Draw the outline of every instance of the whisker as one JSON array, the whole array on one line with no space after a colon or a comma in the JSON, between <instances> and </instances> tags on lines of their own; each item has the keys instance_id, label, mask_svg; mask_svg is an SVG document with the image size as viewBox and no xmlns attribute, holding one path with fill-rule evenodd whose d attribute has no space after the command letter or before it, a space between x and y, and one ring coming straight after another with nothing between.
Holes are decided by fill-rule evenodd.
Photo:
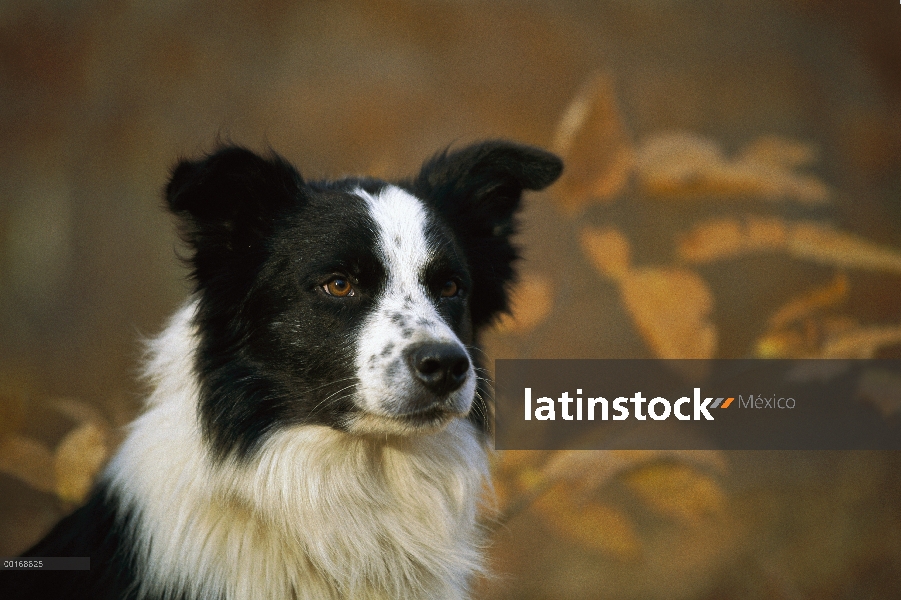
<instances>
[{"instance_id":1,"label":"whisker","mask_svg":"<svg viewBox=\"0 0 901 600\"><path fill-rule=\"evenodd\" d=\"M493 395L495 391L495 386L493 381L489 379L485 378L477 377L477 380L485 384L486 391L489 391Z\"/></svg>"},{"instance_id":2,"label":"whisker","mask_svg":"<svg viewBox=\"0 0 901 600\"><path fill-rule=\"evenodd\" d=\"M332 398L343 391L357 387L357 383L356 382L351 385L337 390L318 402L309 412L311 415L316 413L316 411L323 407L336 403L344 398L352 396L351 393L336 399ZM347 378L337 381L345 381L348 379L356 379L354 378Z\"/></svg>"},{"instance_id":3,"label":"whisker","mask_svg":"<svg viewBox=\"0 0 901 600\"><path fill-rule=\"evenodd\" d=\"M313 387L305 388L298 392L302 394L305 394L333 385L346 381L355 380L356 378L354 375L349 377L342 378L317 386Z\"/></svg>"},{"instance_id":4,"label":"whisker","mask_svg":"<svg viewBox=\"0 0 901 600\"><path fill-rule=\"evenodd\" d=\"M490 358L488 354L483 350L477 346L473 345L464 345L465 348L470 350L474 350L480 353L487 358Z\"/></svg>"},{"instance_id":5,"label":"whisker","mask_svg":"<svg viewBox=\"0 0 901 600\"><path fill-rule=\"evenodd\" d=\"M308 413L307 417L314 416L317 411L323 411L333 404L337 404L339 402L348 398L352 398L354 394L347 394L337 397L333 398L327 403L320 402Z\"/></svg>"}]
</instances>

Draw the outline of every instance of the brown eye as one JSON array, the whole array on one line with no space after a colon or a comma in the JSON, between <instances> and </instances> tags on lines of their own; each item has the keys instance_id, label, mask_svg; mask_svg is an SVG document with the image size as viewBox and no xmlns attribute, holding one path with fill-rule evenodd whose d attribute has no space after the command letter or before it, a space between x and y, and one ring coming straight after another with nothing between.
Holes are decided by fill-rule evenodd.
<instances>
[{"instance_id":1,"label":"brown eye","mask_svg":"<svg viewBox=\"0 0 901 600\"><path fill-rule=\"evenodd\" d=\"M347 279L340 277L335 277L322 286L325 292L332 296L339 297L354 296L354 290L351 284Z\"/></svg>"},{"instance_id":2,"label":"brown eye","mask_svg":"<svg viewBox=\"0 0 901 600\"><path fill-rule=\"evenodd\" d=\"M459 287L457 283L453 280L447 280L444 284L440 292L440 296L444 298L448 298L456 296L459 292Z\"/></svg>"}]
</instances>

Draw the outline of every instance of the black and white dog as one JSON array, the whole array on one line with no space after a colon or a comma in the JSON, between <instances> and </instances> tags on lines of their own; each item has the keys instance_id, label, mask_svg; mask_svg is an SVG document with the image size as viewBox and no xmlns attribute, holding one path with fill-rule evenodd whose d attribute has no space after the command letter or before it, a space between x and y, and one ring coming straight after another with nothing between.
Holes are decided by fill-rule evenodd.
<instances>
[{"instance_id":1,"label":"black and white dog","mask_svg":"<svg viewBox=\"0 0 901 600\"><path fill-rule=\"evenodd\" d=\"M263 158L243 148L225 147L199 161L178 164L165 191L168 207L179 218L196 289L191 299L150 346L146 372L153 389L144 412L105 471L89 503L64 520L26 556L91 556L91 571L5 572L0 579L2 598L155 599L454 599L467 597L470 580L480 569L480 535L475 512L488 475L485 432L489 409L474 350L479 332L505 309L517 253L510 240L523 190L540 190L558 178L563 166L555 155L524 146L495 140L440 154L425 163L415 178L394 183L365 178L306 183L295 169L278 156Z\"/></svg>"}]
</instances>

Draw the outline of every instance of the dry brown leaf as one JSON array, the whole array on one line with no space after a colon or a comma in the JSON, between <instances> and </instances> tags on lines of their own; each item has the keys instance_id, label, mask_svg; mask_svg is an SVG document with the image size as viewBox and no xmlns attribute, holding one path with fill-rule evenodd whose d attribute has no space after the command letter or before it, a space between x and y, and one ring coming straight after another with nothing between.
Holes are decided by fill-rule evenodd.
<instances>
[{"instance_id":1,"label":"dry brown leaf","mask_svg":"<svg viewBox=\"0 0 901 600\"><path fill-rule=\"evenodd\" d=\"M769 327L776 329L781 329L793 323L809 317L815 312L836 306L847 299L849 287L847 275L841 272L836 274L833 280L825 286L818 287L790 300L776 311L769 319Z\"/></svg>"},{"instance_id":2,"label":"dry brown leaf","mask_svg":"<svg viewBox=\"0 0 901 600\"><path fill-rule=\"evenodd\" d=\"M754 357L767 359L780 358L794 358L811 357L817 354L819 349L815 347L815 342L804 332L792 330L779 330L765 333L754 343Z\"/></svg>"},{"instance_id":3,"label":"dry brown leaf","mask_svg":"<svg viewBox=\"0 0 901 600\"><path fill-rule=\"evenodd\" d=\"M855 329L830 337L823 346L821 354L823 358L871 358L882 348L901 344L901 326L882 326L875 327Z\"/></svg>"},{"instance_id":4,"label":"dry brown leaf","mask_svg":"<svg viewBox=\"0 0 901 600\"><path fill-rule=\"evenodd\" d=\"M780 247L785 244L789 231L789 227L782 219L771 217L750 217L745 220L745 243L753 248Z\"/></svg>"},{"instance_id":5,"label":"dry brown leaf","mask_svg":"<svg viewBox=\"0 0 901 600\"><path fill-rule=\"evenodd\" d=\"M79 503L86 497L97 474L104 464L108 450L106 428L95 422L87 422L68 433L58 446L53 460L56 477L56 493L59 498L68 502Z\"/></svg>"},{"instance_id":6,"label":"dry brown leaf","mask_svg":"<svg viewBox=\"0 0 901 600\"><path fill-rule=\"evenodd\" d=\"M846 316L840 316L826 315L815 318L811 317L792 323L783 328L772 328L760 337L756 342L754 348L754 355L759 358L821 358L823 354L822 347L825 340L834 339L859 328L859 323Z\"/></svg>"},{"instance_id":7,"label":"dry brown leaf","mask_svg":"<svg viewBox=\"0 0 901 600\"><path fill-rule=\"evenodd\" d=\"M696 521L705 516L722 510L725 505L725 495L713 478L682 463L657 463L639 467L625 476L625 481L630 490L653 509L662 514L683 520Z\"/></svg>"},{"instance_id":8,"label":"dry brown leaf","mask_svg":"<svg viewBox=\"0 0 901 600\"><path fill-rule=\"evenodd\" d=\"M858 384L857 396L861 400L870 404L875 407L887 418L901 414L901 376L896 372L885 369L870 368L866 370L862 375Z\"/></svg>"},{"instance_id":9,"label":"dry brown leaf","mask_svg":"<svg viewBox=\"0 0 901 600\"><path fill-rule=\"evenodd\" d=\"M0 438L0 472L8 474L21 480L37 490L47 492L53 492L55 488L54 482L53 458L49 449L39 442L19 435L13 434Z\"/></svg>"},{"instance_id":10,"label":"dry brown leaf","mask_svg":"<svg viewBox=\"0 0 901 600\"><path fill-rule=\"evenodd\" d=\"M795 142L774 138L764 138L751 144L745 152L736 159L727 159L718 144L710 139L693 133L673 132L653 136L640 145L637 151L636 165L640 181L647 193L654 196L687 198L718 196L730 198L753 197L772 199L792 199L806 203L818 203L828 200L829 189L814 176L796 173L792 170L812 159L813 150L808 146Z\"/></svg>"},{"instance_id":11,"label":"dry brown leaf","mask_svg":"<svg viewBox=\"0 0 901 600\"><path fill-rule=\"evenodd\" d=\"M631 258L630 254L631 250L629 242L621 232L612 228L600 228L586 227L581 230L580 239L582 249L596 269L602 274L615 279L620 279L626 276L630 268Z\"/></svg>"},{"instance_id":12,"label":"dry brown leaf","mask_svg":"<svg viewBox=\"0 0 901 600\"><path fill-rule=\"evenodd\" d=\"M815 146L794 140L771 135L769 136L762 136L745 147L740 157L741 161L748 161L761 164L767 164L779 167L797 168L811 164L816 160L818 152Z\"/></svg>"},{"instance_id":13,"label":"dry brown leaf","mask_svg":"<svg viewBox=\"0 0 901 600\"><path fill-rule=\"evenodd\" d=\"M498 323L499 330L514 333L523 333L531 330L545 320L553 308L553 283L548 277L535 273L525 273L512 294L511 303L511 311L509 315L504 315Z\"/></svg>"},{"instance_id":14,"label":"dry brown leaf","mask_svg":"<svg viewBox=\"0 0 901 600\"><path fill-rule=\"evenodd\" d=\"M598 508L602 488L609 483L620 481L617 477L643 467L660 463L682 463L704 472L724 473L726 469L725 455L720 451L640 450L581 451L562 450L556 451L503 452L495 473L495 486L501 516L498 522L505 522L528 507L533 507L566 535L586 546L621 556L631 556L638 551L638 541L630 534L631 526L626 518L608 507ZM575 519L578 511L592 512L590 528L578 534Z\"/></svg>"},{"instance_id":15,"label":"dry brown leaf","mask_svg":"<svg viewBox=\"0 0 901 600\"><path fill-rule=\"evenodd\" d=\"M737 219L728 218L711 220L703 222L686 234L682 235L677 247L677 251L681 259L694 263L703 263L718 259L733 257L744 252L744 233L742 223Z\"/></svg>"},{"instance_id":16,"label":"dry brown leaf","mask_svg":"<svg viewBox=\"0 0 901 600\"><path fill-rule=\"evenodd\" d=\"M637 149L636 164L640 179L647 190L655 195L671 195L685 193L693 185L698 185L701 181L701 175L722 162L722 153L718 145L710 139L694 134L685 132L658 135L644 141Z\"/></svg>"},{"instance_id":17,"label":"dry brown leaf","mask_svg":"<svg viewBox=\"0 0 901 600\"><path fill-rule=\"evenodd\" d=\"M627 239L617 230L585 227L581 232L580 239L583 250L599 272L618 281L623 301L641 333L657 356L663 358L711 358L716 351L716 330L708 320L713 304L713 298L706 283L695 273L684 269L630 268L630 247Z\"/></svg>"},{"instance_id":18,"label":"dry brown leaf","mask_svg":"<svg viewBox=\"0 0 901 600\"><path fill-rule=\"evenodd\" d=\"M684 462L702 469L723 472L726 467L725 459L721 452L710 450L693 451L679 450L562 450L556 452L542 469L541 474L546 484L566 483L584 497L596 492L620 473L634 469L638 466L664 461L675 461Z\"/></svg>"},{"instance_id":19,"label":"dry brown leaf","mask_svg":"<svg viewBox=\"0 0 901 600\"><path fill-rule=\"evenodd\" d=\"M744 219L732 218L713 219L701 223L681 237L678 243L677 251L681 259L691 263L705 263L717 260L726 259L755 252L778 250L786 248L789 232L789 224L778 218L748 217Z\"/></svg>"},{"instance_id":20,"label":"dry brown leaf","mask_svg":"<svg viewBox=\"0 0 901 600\"><path fill-rule=\"evenodd\" d=\"M800 222L792 229L788 244L790 255L824 264L850 268L901 273L901 253L897 249L880 246L855 235L839 231L818 223L810 222Z\"/></svg>"},{"instance_id":21,"label":"dry brown leaf","mask_svg":"<svg viewBox=\"0 0 901 600\"><path fill-rule=\"evenodd\" d=\"M626 560L635 560L641 554L641 543L629 517L616 508L596 502L574 503L569 489L562 483L551 489L535 503L535 508L555 530L567 538L586 548L596 550L615 558Z\"/></svg>"},{"instance_id":22,"label":"dry brown leaf","mask_svg":"<svg viewBox=\"0 0 901 600\"><path fill-rule=\"evenodd\" d=\"M700 224L680 238L677 251L681 259L693 264L704 263L759 252L784 252L794 257L832 266L901 273L901 251L875 244L852 234L839 231L827 225L808 221L792 222L773 217L747 217L743 219L735 218L713 219Z\"/></svg>"},{"instance_id":23,"label":"dry brown leaf","mask_svg":"<svg viewBox=\"0 0 901 600\"><path fill-rule=\"evenodd\" d=\"M571 213L593 201L606 202L614 198L625 186L633 168L634 156L631 139L617 105L615 91L612 79L608 74L598 74L588 80L565 111L557 127L553 148L564 160L566 167L560 179L551 190L559 206Z\"/></svg>"},{"instance_id":24,"label":"dry brown leaf","mask_svg":"<svg viewBox=\"0 0 901 600\"><path fill-rule=\"evenodd\" d=\"M716 327L708 320L713 306L713 298L706 283L694 272L682 269L662 269L644 268L632 271L620 280L621 291L624 303L643 336L657 357L675 359L682 358L705 359L714 357L717 344Z\"/></svg>"}]
</instances>

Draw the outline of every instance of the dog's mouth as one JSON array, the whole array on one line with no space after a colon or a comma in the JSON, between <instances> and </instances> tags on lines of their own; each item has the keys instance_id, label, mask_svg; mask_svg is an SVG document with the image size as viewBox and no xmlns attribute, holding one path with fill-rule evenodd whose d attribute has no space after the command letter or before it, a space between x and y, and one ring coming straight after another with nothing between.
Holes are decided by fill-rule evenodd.
<instances>
[{"instance_id":1,"label":"dog's mouth","mask_svg":"<svg viewBox=\"0 0 901 600\"><path fill-rule=\"evenodd\" d=\"M437 402L432 405L425 408L395 415L392 417L399 420L417 424L426 424L446 420L458 415L447 408L443 403Z\"/></svg>"},{"instance_id":2,"label":"dog's mouth","mask_svg":"<svg viewBox=\"0 0 901 600\"><path fill-rule=\"evenodd\" d=\"M435 432L442 429L455 418L465 416L448 404L442 401L436 401L425 407L399 412L377 413L366 411L357 414L348 424L349 431L364 434L416 435Z\"/></svg>"}]
</instances>

